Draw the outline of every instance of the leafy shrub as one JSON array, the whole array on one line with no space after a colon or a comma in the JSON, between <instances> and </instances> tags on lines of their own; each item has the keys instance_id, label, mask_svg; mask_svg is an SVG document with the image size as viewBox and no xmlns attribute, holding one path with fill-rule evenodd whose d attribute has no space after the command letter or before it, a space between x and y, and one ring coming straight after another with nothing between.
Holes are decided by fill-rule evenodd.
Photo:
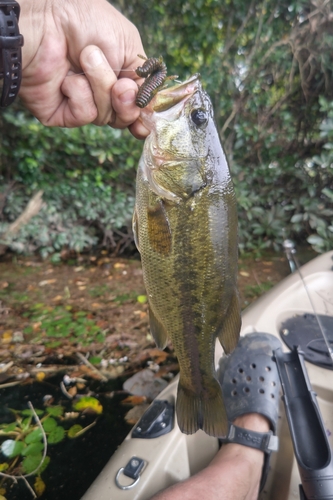
<instances>
[{"instance_id":1,"label":"leafy shrub","mask_svg":"<svg viewBox=\"0 0 333 500\"><path fill-rule=\"evenodd\" d=\"M328 115L320 125L317 135L319 140L324 140L320 155L315 155L299 160L294 157L282 157L263 165L250 164L246 168L234 162L232 166L239 208L240 242L241 249L279 248L286 236L294 238L299 241L308 241L316 251L323 252L333 248L333 103L321 98L321 110ZM242 137L238 128L238 138Z\"/></svg>"},{"instance_id":2,"label":"leafy shrub","mask_svg":"<svg viewBox=\"0 0 333 500\"><path fill-rule=\"evenodd\" d=\"M134 201L135 172L142 145L128 134L105 127L86 126L79 129L48 129L22 111L16 114L4 114L3 126L7 126L1 150L1 172L0 179L2 186L0 190L5 200L0 228L0 234L5 232L9 224L14 221L23 210L33 193L42 188L44 204L38 215L33 218L10 240L6 242L13 251L29 253L37 251L44 257L51 253L60 252L63 247L80 252L100 243L107 247L115 248L121 236L124 242L128 242Z\"/></svg>"}]
</instances>

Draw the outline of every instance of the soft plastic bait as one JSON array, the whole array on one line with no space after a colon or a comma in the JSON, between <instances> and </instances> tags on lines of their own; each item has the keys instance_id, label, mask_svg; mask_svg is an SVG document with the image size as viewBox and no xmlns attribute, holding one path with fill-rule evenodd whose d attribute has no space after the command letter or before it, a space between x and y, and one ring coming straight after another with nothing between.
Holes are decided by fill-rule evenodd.
<instances>
[{"instance_id":1,"label":"soft plastic bait","mask_svg":"<svg viewBox=\"0 0 333 500\"><path fill-rule=\"evenodd\" d=\"M163 60L162 55L158 58L146 58L140 55L138 56L145 60L144 64L136 69L137 75L146 79L139 88L138 93L136 99L136 105L141 108L145 107L152 99L158 90L162 87L164 83L167 78L167 69L166 65Z\"/></svg>"}]
</instances>

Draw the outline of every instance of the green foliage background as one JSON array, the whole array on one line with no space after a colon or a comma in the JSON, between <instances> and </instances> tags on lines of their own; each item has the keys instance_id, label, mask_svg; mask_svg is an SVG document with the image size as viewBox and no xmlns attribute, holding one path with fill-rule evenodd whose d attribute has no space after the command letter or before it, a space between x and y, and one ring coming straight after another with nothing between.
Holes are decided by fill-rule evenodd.
<instances>
[{"instance_id":1,"label":"green foliage background","mask_svg":"<svg viewBox=\"0 0 333 500\"><path fill-rule=\"evenodd\" d=\"M268 247L277 248L287 235L302 243L309 242L320 252L333 247L333 6L329 0L225 0L189 0L179 4L165 0L130 1L119 0L116 6L139 28L148 57L163 54L170 74L178 74L182 80L196 72L201 72L203 82L213 101L218 128L229 159L238 199L239 209L241 250L261 250ZM0 154L0 233L4 233L8 224L16 218L34 192L43 188L45 205L39 214L10 242L12 249L22 252L37 250L45 255L67 248L81 251L100 244L120 251L129 243L136 168L143 145L127 133L91 126L80 129L46 129L17 106L2 115L0 123L2 140Z\"/></svg>"}]
</instances>

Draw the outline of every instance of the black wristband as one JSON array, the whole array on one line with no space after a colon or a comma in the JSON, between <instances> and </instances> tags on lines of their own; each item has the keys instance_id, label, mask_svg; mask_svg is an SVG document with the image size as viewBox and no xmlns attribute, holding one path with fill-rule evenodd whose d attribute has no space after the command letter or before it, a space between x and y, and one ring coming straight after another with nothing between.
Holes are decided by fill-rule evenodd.
<instances>
[{"instance_id":1,"label":"black wristband","mask_svg":"<svg viewBox=\"0 0 333 500\"><path fill-rule=\"evenodd\" d=\"M0 0L0 79L4 78L2 93L0 101L0 108L4 108L10 105L15 99L18 93L20 87L22 74L22 61L21 48L23 45L23 37L19 32L18 22L20 13L20 6L15 0Z\"/></svg>"}]
</instances>

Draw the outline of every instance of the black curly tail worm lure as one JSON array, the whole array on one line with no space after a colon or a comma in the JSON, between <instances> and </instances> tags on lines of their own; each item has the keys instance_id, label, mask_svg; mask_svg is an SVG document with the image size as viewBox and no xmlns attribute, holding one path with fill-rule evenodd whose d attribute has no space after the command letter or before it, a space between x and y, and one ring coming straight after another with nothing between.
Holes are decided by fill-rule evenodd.
<instances>
[{"instance_id":1,"label":"black curly tail worm lure","mask_svg":"<svg viewBox=\"0 0 333 500\"><path fill-rule=\"evenodd\" d=\"M148 58L138 55L145 60L144 64L135 70L138 76L145 78L144 82L139 88L136 99L136 105L141 108L144 108L152 99L158 90L158 89L162 87L164 83L167 78L167 69L166 65L163 60L162 55L158 58Z\"/></svg>"}]
</instances>

